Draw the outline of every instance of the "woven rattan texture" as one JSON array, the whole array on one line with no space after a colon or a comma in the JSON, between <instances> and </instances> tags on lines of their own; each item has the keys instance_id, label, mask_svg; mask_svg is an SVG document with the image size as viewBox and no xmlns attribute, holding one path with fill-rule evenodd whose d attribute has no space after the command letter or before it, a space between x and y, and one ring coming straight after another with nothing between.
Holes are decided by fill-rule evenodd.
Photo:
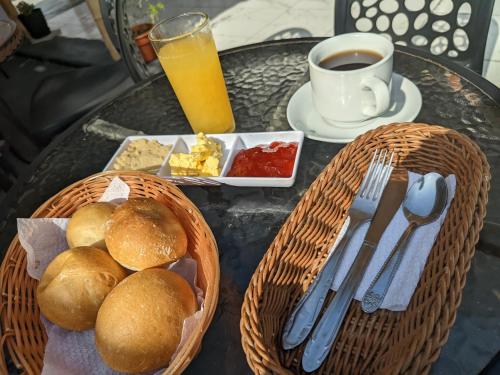
<instances>
[{"instance_id":1,"label":"woven rattan texture","mask_svg":"<svg viewBox=\"0 0 500 375\"><path fill-rule=\"evenodd\" d=\"M407 310L399 313L382 310L370 315L363 313L357 300L352 303L330 355L316 373L323 374L425 374L436 360L454 322L462 291L483 223L490 180L489 166L483 153L469 138L450 129L422 124L393 124L366 133L344 148L323 171L309 189L281 229L254 273L244 299L241 322L242 343L250 366L257 374L276 374L305 373L299 366L305 343L292 351L283 351L280 341L283 326L293 307L317 273L345 218L349 206L360 184L373 150L387 148L396 151L398 165L412 171L420 173L436 171L444 175L455 174L457 181L456 194Z\"/></svg>"},{"instance_id":2,"label":"woven rattan texture","mask_svg":"<svg viewBox=\"0 0 500 375\"><path fill-rule=\"evenodd\" d=\"M98 200L113 178L117 175L130 186L130 197L151 197L164 203L173 210L182 223L188 237L188 251L198 262L198 286L205 291L205 304L199 328L191 336L186 344L164 374L180 374L199 350L203 336L210 323L217 305L219 285L219 269L217 245L210 229L196 206L174 185L157 177L139 172L108 172L94 175L75 183L45 202L31 217L70 217L76 209ZM27 374L39 374L42 368L45 344L47 339L40 317L35 295L37 281L29 277L26 270L26 254L16 236L10 246L0 269L1 307L2 344L6 348L17 367L24 369ZM0 373L7 373L4 359L2 354Z\"/></svg>"}]
</instances>

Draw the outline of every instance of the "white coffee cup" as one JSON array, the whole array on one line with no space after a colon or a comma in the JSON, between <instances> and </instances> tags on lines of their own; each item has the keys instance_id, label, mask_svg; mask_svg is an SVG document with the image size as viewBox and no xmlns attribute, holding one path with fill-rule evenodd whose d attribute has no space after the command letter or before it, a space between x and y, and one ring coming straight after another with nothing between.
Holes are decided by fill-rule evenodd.
<instances>
[{"instance_id":1,"label":"white coffee cup","mask_svg":"<svg viewBox=\"0 0 500 375\"><path fill-rule=\"evenodd\" d=\"M313 102L316 109L326 122L332 125L350 127L357 123L380 115L387 111L390 103L390 96L394 47L391 41L380 35L371 33L347 33L324 40L311 49L308 56ZM344 52L357 50L372 51L382 56L382 59L369 66L354 70L341 71L337 70L331 70L320 67L320 62L330 56Z\"/></svg>"}]
</instances>

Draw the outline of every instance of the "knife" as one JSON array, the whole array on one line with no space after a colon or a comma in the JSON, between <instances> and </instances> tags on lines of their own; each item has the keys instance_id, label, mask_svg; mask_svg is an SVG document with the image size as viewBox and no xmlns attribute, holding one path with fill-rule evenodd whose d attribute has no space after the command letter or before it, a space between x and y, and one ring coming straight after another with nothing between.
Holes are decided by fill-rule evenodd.
<instances>
[{"instance_id":1,"label":"knife","mask_svg":"<svg viewBox=\"0 0 500 375\"><path fill-rule=\"evenodd\" d=\"M386 228L398 210L406 194L408 179L407 170L394 170L388 183L383 193L374 217L370 225L362 245L353 263L336 294L320 320L306 346L302 360L302 366L306 372L310 372L319 368L331 349L352 300L379 241Z\"/></svg>"}]
</instances>

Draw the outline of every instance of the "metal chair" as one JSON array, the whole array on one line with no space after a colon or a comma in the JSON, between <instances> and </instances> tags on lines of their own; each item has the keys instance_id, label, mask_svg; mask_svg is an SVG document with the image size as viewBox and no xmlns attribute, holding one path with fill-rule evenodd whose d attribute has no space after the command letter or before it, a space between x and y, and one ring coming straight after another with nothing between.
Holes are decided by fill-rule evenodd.
<instances>
[{"instance_id":1,"label":"metal chair","mask_svg":"<svg viewBox=\"0 0 500 375\"><path fill-rule=\"evenodd\" d=\"M129 71L130 75L135 82L140 82L161 71L161 67L156 60L148 64L145 63L137 46L133 38L131 26L132 19L127 10L130 5L124 0L100 0L101 11L106 29L116 47L119 51ZM136 6L138 2L134 2L131 6Z\"/></svg>"},{"instance_id":2,"label":"metal chair","mask_svg":"<svg viewBox=\"0 0 500 375\"><path fill-rule=\"evenodd\" d=\"M395 43L414 48L427 50L443 59L453 60L478 73L482 73L484 55L488 32L495 0L335 0L335 34L339 34L358 31L381 33L391 38Z\"/></svg>"}]
</instances>

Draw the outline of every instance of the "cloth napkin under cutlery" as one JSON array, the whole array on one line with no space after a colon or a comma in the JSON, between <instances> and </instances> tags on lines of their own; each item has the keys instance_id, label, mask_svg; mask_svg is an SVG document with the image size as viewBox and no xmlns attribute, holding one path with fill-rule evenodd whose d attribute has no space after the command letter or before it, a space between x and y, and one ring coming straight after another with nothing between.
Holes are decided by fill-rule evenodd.
<instances>
[{"instance_id":1,"label":"cloth napkin under cutlery","mask_svg":"<svg viewBox=\"0 0 500 375\"><path fill-rule=\"evenodd\" d=\"M455 194L456 180L454 175L450 175L445 179L448 190L448 200L445 208L438 219L431 223L416 229L408 243L408 247L400 265L390 286L381 307L393 311L405 311L416 288L430 252L445 219L451 202ZM404 215L402 207L400 207L382 236L375 252L368 266L361 282L356 292L355 299L361 301L367 289L402 234L408 226L408 222ZM369 222L360 226L349 242L331 288L336 291L340 286L347 273L352 265L370 224ZM334 244L330 250L330 255L334 252L337 244L344 235L350 218L347 218ZM408 171L408 190L422 175Z\"/></svg>"}]
</instances>

